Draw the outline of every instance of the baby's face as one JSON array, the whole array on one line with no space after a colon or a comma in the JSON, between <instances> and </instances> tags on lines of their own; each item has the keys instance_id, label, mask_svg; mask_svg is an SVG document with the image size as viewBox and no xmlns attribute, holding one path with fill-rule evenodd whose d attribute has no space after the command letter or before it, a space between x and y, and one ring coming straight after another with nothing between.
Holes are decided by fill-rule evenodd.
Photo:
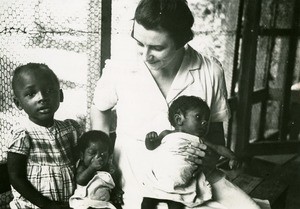
<instances>
[{"instance_id":1,"label":"baby's face","mask_svg":"<svg viewBox=\"0 0 300 209\"><path fill-rule=\"evenodd\" d=\"M62 93L57 82L54 79L49 73L28 72L24 72L18 80L18 82L15 88L15 103L20 110L24 110L28 115L30 120L39 125L44 126L51 126L53 123L53 118L55 113L59 107L60 102L62 97Z\"/></svg>"},{"instance_id":2,"label":"baby's face","mask_svg":"<svg viewBox=\"0 0 300 209\"><path fill-rule=\"evenodd\" d=\"M209 126L209 116L210 118L209 112L202 112L204 111L200 109L202 108L194 108L189 110L188 110L185 115L185 119L184 120L181 128L183 132L198 136L199 137L205 136L207 134Z\"/></svg>"},{"instance_id":3,"label":"baby's face","mask_svg":"<svg viewBox=\"0 0 300 209\"><path fill-rule=\"evenodd\" d=\"M109 157L109 150L108 146L106 146L99 142L90 142L88 147L85 150L83 154L83 161L85 166L87 167L91 164L93 160L98 160L99 163L103 165L103 167L107 165Z\"/></svg>"}]
</instances>

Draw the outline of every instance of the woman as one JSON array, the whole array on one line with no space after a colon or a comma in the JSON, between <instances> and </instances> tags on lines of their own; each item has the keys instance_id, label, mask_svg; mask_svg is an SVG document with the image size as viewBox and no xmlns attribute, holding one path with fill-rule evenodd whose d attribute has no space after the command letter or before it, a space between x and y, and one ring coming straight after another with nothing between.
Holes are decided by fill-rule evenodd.
<instances>
[{"instance_id":1,"label":"woman","mask_svg":"<svg viewBox=\"0 0 300 209\"><path fill-rule=\"evenodd\" d=\"M108 134L112 108L116 107L117 117L117 136L115 150L115 157L122 175L121 183L124 191L124 208L132 209L139 208L144 193L151 193L151 186L147 185L147 172L149 172L148 162L150 161L149 154L145 146L145 137L148 132L153 131L159 132L163 130L172 128L168 120L168 108L172 101L181 95L192 95L200 97L207 102L211 110L211 125L208 136L212 143L224 145L224 138L223 123L230 115L227 103L227 97L223 71L218 64L198 53L186 43L194 37L191 28L194 22L192 14L184 0L142 0L136 9L132 31L132 38L136 41L138 54L137 59L108 62L98 83L94 96L94 104L91 111L92 129L102 130ZM227 195L238 193L243 200L243 206L248 201L252 208L256 208L256 204L243 192L224 179L217 171L212 177L212 187L214 197L219 200L225 200L226 204L232 205L232 198ZM182 152L186 155L188 160L196 166L205 162L215 163L218 156L208 157L203 158L205 154L206 146L202 144L194 144L187 148L182 148ZM214 190L223 191L225 187L227 192L214 192Z\"/></svg>"}]
</instances>

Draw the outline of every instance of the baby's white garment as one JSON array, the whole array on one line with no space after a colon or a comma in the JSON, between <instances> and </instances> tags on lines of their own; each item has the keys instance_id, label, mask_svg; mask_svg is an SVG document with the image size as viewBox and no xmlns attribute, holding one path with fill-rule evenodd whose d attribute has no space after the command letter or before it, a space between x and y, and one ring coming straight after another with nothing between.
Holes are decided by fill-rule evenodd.
<instances>
[{"instance_id":1,"label":"baby's white garment","mask_svg":"<svg viewBox=\"0 0 300 209\"><path fill-rule=\"evenodd\" d=\"M209 183L202 172L197 177L193 177L193 173L198 168L185 160L186 157L181 149L188 146L192 142L199 142L199 138L196 136L180 132L176 132L167 135L163 138L160 146L151 152L152 164L152 168L147 177L149 182L147 184L153 187L147 193L147 189L145 189L145 196L160 199L165 199L180 202L190 207L195 207L212 198L211 187Z\"/></svg>"},{"instance_id":2,"label":"baby's white garment","mask_svg":"<svg viewBox=\"0 0 300 209\"><path fill-rule=\"evenodd\" d=\"M82 186L77 184L77 187L73 195L70 199L69 201L70 205L71 208L78 209L86 209L90 207L97 208L115 209L115 207L109 202L110 198L110 193L111 191L115 186L113 179L109 173L103 171L99 171L88 183L86 186Z\"/></svg>"}]
</instances>

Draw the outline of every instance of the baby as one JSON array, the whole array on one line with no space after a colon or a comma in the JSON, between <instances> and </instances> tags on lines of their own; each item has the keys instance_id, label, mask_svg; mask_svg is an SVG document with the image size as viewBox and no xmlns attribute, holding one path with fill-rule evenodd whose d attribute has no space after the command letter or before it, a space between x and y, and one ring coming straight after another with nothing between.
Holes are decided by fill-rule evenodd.
<instances>
[{"instance_id":1,"label":"baby","mask_svg":"<svg viewBox=\"0 0 300 209\"><path fill-rule=\"evenodd\" d=\"M156 132L151 132L146 135L145 141L147 149L153 150L153 156L156 156L153 161L152 172L154 184L158 191L157 199L152 197L145 197L142 204L142 209L155 208L160 198L167 202L169 208L184 208L184 206L195 207L212 198L211 189L210 185L205 176L201 172L198 177L194 177L195 170L200 169L187 163L182 156L178 147L187 146L192 142L200 141L206 144L209 149L230 160L229 164L232 169L240 165L233 152L224 146L212 144L204 138L207 133L209 128L210 110L207 104L199 98L194 96L181 96L172 103L169 109L169 120L171 124L175 129L173 130L165 130L158 135ZM201 167L205 174L208 175L212 172L213 168Z\"/></svg>"},{"instance_id":2,"label":"baby","mask_svg":"<svg viewBox=\"0 0 300 209\"><path fill-rule=\"evenodd\" d=\"M111 197L111 192L114 188L115 184L111 174L115 172L110 161L112 152L110 141L108 135L101 131L93 131L89 131L85 133L81 136L79 140L78 147L80 150L80 160L78 161L77 168L76 179L77 187L74 194L70 199L70 206L75 209L102 208L111 209L115 209L114 205L110 203Z\"/></svg>"}]
</instances>

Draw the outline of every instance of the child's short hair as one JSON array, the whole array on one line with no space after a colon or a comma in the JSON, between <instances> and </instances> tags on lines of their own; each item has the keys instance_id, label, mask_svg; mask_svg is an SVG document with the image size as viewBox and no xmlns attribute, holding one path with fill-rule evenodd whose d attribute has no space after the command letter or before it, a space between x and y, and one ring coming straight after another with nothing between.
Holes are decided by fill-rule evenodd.
<instances>
[{"instance_id":1,"label":"child's short hair","mask_svg":"<svg viewBox=\"0 0 300 209\"><path fill-rule=\"evenodd\" d=\"M78 148L80 152L84 152L84 150L88 147L90 143L95 142L99 142L107 146L110 154L112 154L112 150L111 141L108 135L102 131L96 130L92 130L84 133L83 133L79 139L78 144Z\"/></svg>"},{"instance_id":2,"label":"child's short hair","mask_svg":"<svg viewBox=\"0 0 300 209\"><path fill-rule=\"evenodd\" d=\"M202 112L206 112L210 113L210 109L205 101L200 98L201 97L191 96L181 96L179 97L173 101L169 108L169 112L168 115L169 121L174 128L176 124L174 120L175 113L176 114L177 114L181 113L185 115L187 111L193 108L199 107L204 111Z\"/></svg>"},{"instance_id":3,"label":"child's short hair","mask_svg":"<svg viewBox=\"0 0 300 209\"><path fill-rule=\"evenodd\" d=\"M27 63L27 64L19 66L15 69L13 73L12 84L12 88L15 94L15 89L18 82L19 77L23 74L21 73L40 71L38 72L45 73L49 73L47 74L51 75L55 82L57 82L57 83L59 87L59 80L55 73L45 64L39 63Z\"/></svg>"}]
</instances>

